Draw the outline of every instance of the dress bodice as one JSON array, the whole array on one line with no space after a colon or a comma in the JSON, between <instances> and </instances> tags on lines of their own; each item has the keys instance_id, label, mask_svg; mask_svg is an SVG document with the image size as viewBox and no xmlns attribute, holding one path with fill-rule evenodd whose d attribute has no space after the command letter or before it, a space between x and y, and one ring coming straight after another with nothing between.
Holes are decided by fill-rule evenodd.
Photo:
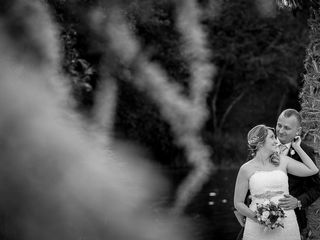
<instances>
[{"instance_id":1,"label":"dress bodice","mask_svg":"<svg viewBox=\"0 0 320 240\"><path fill-rule=\"evenodd\" d=\"M249 185L250 191L252 195L261 194L268 191L283 191L284 193L288 193L288 177L286 173L284 171L280 170L273 170L271 171L257 171L251 175L250 179L249 180Z\"/></svg>"},{"instance_id":2,"label":"dress bodice","mask_svg":"<svg viewBox=\"0 0 320 240\"><path fill-rule=\"evenodd\" d=\"M249 188L251 193L252 203L262 202L266 200L270 200L276 203L278 202L278 199L284 195L289 193L288 180L288 176L284 171L277 169L278 170L266 171L257 171L250 176L249 183Z\"/></svg>"},{"instance_id":3,"label":"dress bodice","mask_svg":"<svg viewBox=\"0 0 320 240\"><path fill-rule=\"evenodd\" d=\"M257 171L252 174L249 179L249 187L251 194L251 202L249 207L252 211L256 211L257 203L263 203L268 200L273 202L277 204L284 194L289 194L288 181L288 177L286 173L279 169L269 171ZM243 240L271 240L269 239L278 240L282 240L286 239L295 240L299 240L300 238L299 229L294 210L285 210L285 214L286 216L283 221L284 228L280 227L272 230L266 230L264 225L261 225L249 218L247 218L244 231Z\"/></svg>"}]
</instances>

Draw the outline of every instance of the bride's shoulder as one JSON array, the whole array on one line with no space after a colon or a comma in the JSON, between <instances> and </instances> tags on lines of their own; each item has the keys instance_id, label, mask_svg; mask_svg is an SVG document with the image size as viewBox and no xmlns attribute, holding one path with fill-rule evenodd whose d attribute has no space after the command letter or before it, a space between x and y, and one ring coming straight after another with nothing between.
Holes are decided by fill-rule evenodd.
<instances>
[{"instance_id":1,"label":"bride's shoulder","mask_svg":"<svg viewBox=\"0 0 320 240\"><path fill-rule=\"evenodd\" d=\"M244 163L241 167L247 169L248 168L252 168L254 165L254 160L252 159Z\"/></svg>"},{"instance_id":2,"label":"bride's shoulder","mask_svg":"<svg viewBox=\"0 0 320 240\"><path fill-rule=\"evenodd\" d=\"M239 173L244 174L242 175L250 176L252 171L253 171L253 165L252 160L251 160L247 162L242 165L241 166L239 170Z\"/></svg>"}]
</instances>

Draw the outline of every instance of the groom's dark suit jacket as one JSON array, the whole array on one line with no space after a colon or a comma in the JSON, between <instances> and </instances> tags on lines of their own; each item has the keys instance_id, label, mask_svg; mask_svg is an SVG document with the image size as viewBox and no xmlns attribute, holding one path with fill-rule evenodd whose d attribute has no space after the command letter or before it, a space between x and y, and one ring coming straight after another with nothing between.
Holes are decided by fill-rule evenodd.
<instances>
[{"instance_id":1,"label":"groom's dark suit jacket","mask_svg":"<svg viewBox=\"0 0 320 240\"><path fill-rule=\"evenodd\" d=\"M319 174L314 175L309 177L299 177L288 174L289 180L289 193L296 198L301 201L302 209L300 210L296 207L295 211L300 229L300 230L304 229L307 225L306 210L305 208L309 206L316 200L320 197L320 179ZM303 149L314 162L314 155L315 157L314 150L305 144L301 142L301 146ZM298 161L302 162L298 154L290 147L288 154L288 156Z\"/></svg>"}]
</instances>

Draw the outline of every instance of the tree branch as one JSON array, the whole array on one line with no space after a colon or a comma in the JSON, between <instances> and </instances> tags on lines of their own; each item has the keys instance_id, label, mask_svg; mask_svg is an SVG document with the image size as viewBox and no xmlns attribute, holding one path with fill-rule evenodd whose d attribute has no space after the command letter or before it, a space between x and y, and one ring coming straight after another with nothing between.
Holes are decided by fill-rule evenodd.
<instances>
[{"instance_id":1,"label":"tree branch","mask_svg":"<svg viewBox=\"0 0 320 240\"><path fill-rule=\"evenodd\" d=\"M233 108L243 97L250 89L251 86L255 84L255 83L259 81L260 80L254 80L256 81L251 81L249 85L234 99L233 100L224 113L222 117L219 125L219 129L221 129L225 122L227 117L230 113Z\"/></svg>"},{"instance_id":2,"label":"tree branch","mask_svg":"<svg viewBox=\"0 0 320 240\"><path fill-rule=\"evenodd\" d=\"M213 98L211 102L213 104L211 104L213 123L213 129L216 129L217 127L217 123L216 108L217 110L216 105L217 101L220 90L221 82L222 84L223 75L226 69L226 65L223 65L223 66L220 71L219 75L216 79L216 81L213 87Z\"/></svg>"}]
</instances>

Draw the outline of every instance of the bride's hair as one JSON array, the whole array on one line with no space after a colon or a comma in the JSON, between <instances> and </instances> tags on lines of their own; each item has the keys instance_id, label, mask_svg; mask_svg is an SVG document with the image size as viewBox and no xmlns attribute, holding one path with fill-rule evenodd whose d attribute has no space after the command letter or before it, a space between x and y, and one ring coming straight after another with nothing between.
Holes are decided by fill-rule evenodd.
<instances>
[{"instance_id":1,"label":"bride's hair","mask_svg":"<svg viewBox=\"0 0 320 240\"><path fill-rule=\"evenodd\" d=\"M249 150L251 157L251 159L255 157L257 152L259 149L264 143L268 134L268 130L272 130L274 133L274 129L265 125L261 124L254 127L248 132L247 138ZM275 153L271 154L269 158L270 162L277 167L280 163L280 159L279 155L276 151Z\"/></svg>"}]
</instances>

